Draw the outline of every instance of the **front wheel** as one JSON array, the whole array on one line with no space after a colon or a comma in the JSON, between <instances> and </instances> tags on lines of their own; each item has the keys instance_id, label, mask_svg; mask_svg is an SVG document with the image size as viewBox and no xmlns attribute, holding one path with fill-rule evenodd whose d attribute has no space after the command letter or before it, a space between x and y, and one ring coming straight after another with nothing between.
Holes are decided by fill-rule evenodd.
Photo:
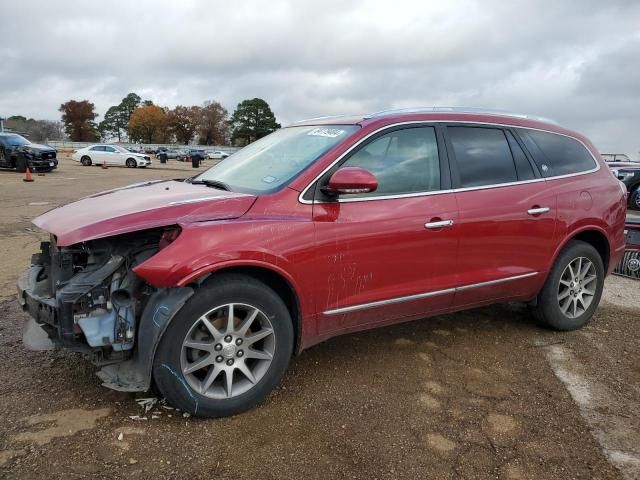
<instances>
[{"instance_id":1,"label":"front wheel","mask_svg":"<svg viewBox=\"0 0 640 480\"><path fill-rule=\"evenodd\" d=\"M558 256L544 286L539 295L535 311L537 317L542 324L557 330L566 331L578 329L590 321L599 303L603 289L605 272L602 258L596 249L590 244L580 241L571 241Z\"/></svg>"},{"instance_id":2,"label":"front wheel","mask_svg":"<svg viewBox=\"0 0 640 480\"><path fill-rule=\"evenodd\" d=\"M84 166L91 166L92 162L91 158L87 156L83 156L81 159L81 164Z\"/></svg>"},{"instance_id":3,"label":"front wheel","mask_svg":"<svg viewBox=\"0 0 640 480\"><path fill-rule=\"evenodd\" d=\"M282 299L266 285L252 278L240 275L224 275L205 284L176 315L161 339L154 361L153 374L156 385L170 404L194 415L205 417L216 417L232 415L250 409L264 399L281 380L287 368L293 349L293 327L291 317Z\"/></svg>"},{"instance_id":4,"label":"front wheel","mask_svg":"<svg viewBox=\"0 0 640 480\"><path fill-rule=\"evenodd\" d=\"M130 168L134 168L137 166L137 162L134 160L136 159L128 158L125 163L126 167Z\"/></svg>"},{"instance_id":5,"label":"front wheel","mask_svg":"<svg viewBox=\"0 0 640 480\"><path fill-rule=\"evenodd\" d=\"M639 186L634 189L634 190L629 197L629 208L635 210L640 210L640 186Z\"/></svg>"}]
</instances>

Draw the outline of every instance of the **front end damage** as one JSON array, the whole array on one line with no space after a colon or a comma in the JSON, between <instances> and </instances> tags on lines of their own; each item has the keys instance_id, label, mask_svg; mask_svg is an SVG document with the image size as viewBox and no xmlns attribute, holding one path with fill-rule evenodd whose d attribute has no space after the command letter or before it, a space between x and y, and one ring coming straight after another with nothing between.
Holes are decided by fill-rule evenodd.
<instances>
[{"instance_id":1,"label":"front end damage","mask_svg":"<svg viewBox=\"0 0 640 480\"><path fill-rule=\"evenodd\" d=\"M153 355L158 341L169 321L193 293L193 288L158 289L148 284L131 270L152 256L178 236L178 226L149 230L89 241L67 247L57 247L54 235L49 242L42 242L40 253L33 256L31 268L23 274L18 283L19 299L23 307L32 317L29 332L38 332L33 327L35 321L47 334L54 345L87 354L102 369L98 373L106 386L119 390L142 391L149 389Z\"/></svg>"}]
</instances>

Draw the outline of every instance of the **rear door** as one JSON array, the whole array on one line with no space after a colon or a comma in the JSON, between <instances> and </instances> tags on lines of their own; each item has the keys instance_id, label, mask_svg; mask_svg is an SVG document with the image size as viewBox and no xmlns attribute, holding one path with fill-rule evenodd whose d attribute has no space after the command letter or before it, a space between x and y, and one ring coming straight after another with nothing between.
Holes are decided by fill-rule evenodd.
<instances>
[{"instance_id":1,"label":"rear door","mask_svg":"<svg viewBox=\"0 0 640 480\"><path fill-rule=\"evenodd\" d=\"M356 166L366 168L377 177L379 185L377 192L342 196L336 201L317 196L313 209L317 246L317 285L314 292L320 316L319 325L320 334L329 334L423 316L449 308L452 304L455 282L457 245L456 224L458 217L455 197L450 188L450 176L439 129L431 125L414 125L387 129L374 136L332 169L319 182L320 187L339 166Z\"/></svg>"},{"instance_id":2,"label":"rear door","mask_svg":"<svg viewBox=\"0 0 640 480\"><path fill-rule=\"evenodd\" d=\"M468 306L496 300L534 295L552 254L554 233L556 225L556 195L545 192L545 183L534 164L525 152L519 140L510 129L497 126L486 126L451 124L446 127L447 143L451 161L452 174L459 210L458 232L460 240L458 265L459 283L454 302L456 306Z\"/></svg>"}]
</instances>

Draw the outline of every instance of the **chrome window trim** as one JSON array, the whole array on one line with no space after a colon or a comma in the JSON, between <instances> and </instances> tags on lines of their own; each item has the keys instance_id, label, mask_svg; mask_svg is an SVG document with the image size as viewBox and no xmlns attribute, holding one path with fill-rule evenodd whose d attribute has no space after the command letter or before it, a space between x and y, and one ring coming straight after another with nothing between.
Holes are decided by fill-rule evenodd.
<instances>
[{"instance_id":1,"label":"chrome window trim","mask_svg":"<svg viewBox=\"0 0 640 480\"><path fill-rule=\"evenodd\" d=\"M404 302L446 294L488 286L526 278L538 275L540 272L529 272L529 273L512 276L463 286L428 292L383 300L350 306L324 311L323 315L334 315L350 313L356 311Z\"/></svg>"},{"instance_id":2,"label":"chrome window trim","mask_svg":"<svg viewBox=\"0 0 640 480\"><path fill-rule=\"evenodd\" d=\"M367 135L361 139L344 152L318 175L302 190L298 197L300 203L309 205L318 204L337 203L331 202L308 200L303 198L312 185L346 156L372 136L390 128L407 125L423 124L427 126L431 124L470 124L492 126L499 128L518 128L544 132L564 136L579 142L586 150L592 158L596 166L592 169L582 172L514 182L444 190L388 195L343 199L337 199L338 203L346 203L416 197L448 193L455 193L475 190L499 188L566 178L593 173L601 169L600 163L583 141L577 138L566 134L538 128L507 124L458 120L421 120L395 123L383 126Z\"/></svg>"}]
</instances>

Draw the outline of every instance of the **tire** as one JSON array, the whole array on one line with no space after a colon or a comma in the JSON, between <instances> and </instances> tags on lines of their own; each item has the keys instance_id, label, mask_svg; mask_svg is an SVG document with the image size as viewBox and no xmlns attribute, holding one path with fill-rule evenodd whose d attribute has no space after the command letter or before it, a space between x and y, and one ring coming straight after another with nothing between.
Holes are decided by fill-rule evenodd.
<instances>
[{"instance_id":1,"label":"tire","mask_svg":"<svg viewBox=\"0 0 640 480\"><path fill-rule=\"evenodd\" d=\"M83 156L80 161L83 166L90 166L92 165L92 161L90 157L88 156Z\"/></svg>"},{"instance_id":2,"label":"tire","mask_svg":"<svg viewBox=\"0 0 640 480\"><path fill-rule=\"evenodd\" d=\"M640 210L640 185L636 187L630 195L628 205L630 209L635 210Z\"/></svg>"},{"instance_id":3,"label":"tire","mask_svg":"<svg viewBox=\"0 0 640 480\"><path fill-rule=\"evenodd\" d=\"M265 284L247 276L228 274L214 279L203 285L176 315L161 338L153 363L153 377L157 388L171 405L198 417L218 417L232 415L248 410L263 400L280 382L288 366L292 353L294 340L292 320L287 308L281 298ZM232 334L226 333L229 305L233 305L233 320ZM202 321L205 317L216 329L212 330ZM193 342L203 348L190 348L186 342ZM249 329L243 334L242 328Z\"/></svg>"},{"instance_id":4,"label":"tire","mask_svg":"<svg viewBox=\"0 0 640 480\"><path fill-rule=\"evenodd\" d=\"M593 246L585 242L575 240L568 243L558 256L538 297L534 313L541 324L552 329L563 331L575 330L587 324L591 319L599 303L602 293L605 274L603 261L598 252ZM576 277L580 280L574 284L571 280ZM578 269L583 270L581 275L577 273Z\"/></svg>"},{"instance_id":5,"label":"tire","mask_svg":"<svg viewBox=\"0 0 640 480\"><path fill-rule=\"evenodd\" d=\"M125 163L126 167L129 168L135 168L137 167L137 163L135 159L131 158L128 158Z\"/></svg>"},{"instance_id":6,"label":"tire","mask_svg":"<svg viewBox=\"0 0 640 480\"><path fill-rule=\"evenodd\" d=\"M25 173L28 165L27 160L24 155L18 153L17 158L16 156L15 167L17 172L21 173Z\"/></svg>"}]
</instances>

